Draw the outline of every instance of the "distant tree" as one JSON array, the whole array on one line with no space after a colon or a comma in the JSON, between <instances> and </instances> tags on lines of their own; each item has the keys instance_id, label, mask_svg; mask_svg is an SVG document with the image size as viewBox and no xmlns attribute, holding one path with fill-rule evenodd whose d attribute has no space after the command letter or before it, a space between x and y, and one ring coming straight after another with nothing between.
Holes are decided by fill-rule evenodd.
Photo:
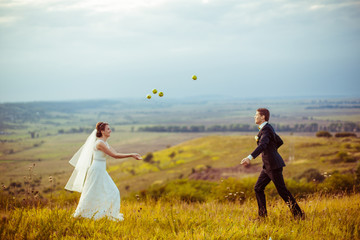
<instances>
[{"instance_id":1,"label":"distant tree","mask_svg":"<svg viewBox=\"0 0 360 240\"><path fill-rule=\"evenodd\" d=\"M344 137L356 137L358 136L354 133L348 132L340 132L338 133L337 134L336 132L335 137L339 138Z\"/></svg>"},{"instance_id":2,"label":"distant tree","mask_svg":"<svg viewBox=\"0 0 360 240\"><path fill-rule=\"evenodd\" d=\"M317 137L332 137L332 134L330 132L326 131L318 131L316 134Z\"/></svg>"},{"instance_id":3,"label":"distant tree","mask_svg":"<svg viewBox=\"0 0 360 240\"><path fill-rule=\"evenodd\" d=\"M29 133L31 137L31 138L35 138L35 136L36 132L34 131L29 131Z\"/></svg>"},{"instance_id":4,"label":"distant tree","mask_svg":"<svg viewBox=\"0 0 360 240\"><path fill-rule=\"evenodd\" d=\"M205 129L205 127L203 126L191 126L190 129L191 132L203 132Z\"/></svg>"}]
</instances>

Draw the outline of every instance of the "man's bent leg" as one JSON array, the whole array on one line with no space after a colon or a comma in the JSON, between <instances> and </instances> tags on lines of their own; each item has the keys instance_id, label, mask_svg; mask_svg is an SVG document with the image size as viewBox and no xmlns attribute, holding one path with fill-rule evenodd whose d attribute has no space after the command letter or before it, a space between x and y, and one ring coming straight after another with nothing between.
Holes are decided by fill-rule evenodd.
<instances>
[{"instance_id":1,"label":"man's bent leg","mask_svg":"<svg viewBox=\"0 0 360 240\"><path fill-rule=\"evenodd\" d=\"M279 169L272 170L270 175L271 179L274 183L277 190L279 194L289 207L294 217L302 217L302 211L295 199L286 187L283 176L282 172L283 168L279 168Z\"/></svg>"}]
</instances>

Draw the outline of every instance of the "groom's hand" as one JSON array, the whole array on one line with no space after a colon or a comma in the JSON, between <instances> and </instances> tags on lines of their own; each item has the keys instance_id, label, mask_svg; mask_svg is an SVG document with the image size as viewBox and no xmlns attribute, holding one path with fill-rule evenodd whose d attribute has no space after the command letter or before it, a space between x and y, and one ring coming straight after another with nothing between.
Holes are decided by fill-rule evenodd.
<instances>
[{"instance_id":1,"label":"groom's hand","mask_svg":"<svg viewBox=\"0 0 360 240\"><path fill-rule=\"evenodd\" d=\"M244 158L243 160L242 158L241 164L245 165L246 166L250 164L250 159L248 158Z\"/></svg>"}]
</instances>

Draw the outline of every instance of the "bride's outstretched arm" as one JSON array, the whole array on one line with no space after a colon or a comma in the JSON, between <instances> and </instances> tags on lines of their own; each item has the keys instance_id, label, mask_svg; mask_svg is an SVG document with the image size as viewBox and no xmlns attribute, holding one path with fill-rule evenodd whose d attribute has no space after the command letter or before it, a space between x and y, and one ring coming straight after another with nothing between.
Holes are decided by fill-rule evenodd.
<instances>
[{"instance_id":1,"label":"bride's outstretched arm","mask_svg":"<svg viewBox=\"0 0 360 240\"><path fill-rule=\"evenodd\" d=\"M96 145L97 149L102 151L106 154L114 158L116 158L118 159L131 157L136 159L137 160L142 160L142 158L140 154L136 153L119 153L115 151L111 146L110 149L102 142L101 142Z\"/></svg>"}]
</instances>

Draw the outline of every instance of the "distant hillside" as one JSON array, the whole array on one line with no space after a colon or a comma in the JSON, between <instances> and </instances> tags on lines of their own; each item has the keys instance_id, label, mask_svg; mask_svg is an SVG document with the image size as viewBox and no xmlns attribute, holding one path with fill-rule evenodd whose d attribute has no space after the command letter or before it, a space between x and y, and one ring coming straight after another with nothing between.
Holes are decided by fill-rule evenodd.
<instances>
[{"instance_id":1,"label":"distant hillside","mask_svg":"<svg viewBox=\"0 0 360 240\"><path fill-rule=\"evenodd\" d=\"M247 156L256 146L255 140L251 137L247 136L207 136L188 141L166 149L147 154L147 162L129 161L110 167L108 171L124 194L137 190L145 189L153 184L157 184L165 182L168 180L185 178L217 181L223 178L233 177L238 178L249 176L258 175L262 166L261 156L254 160L250 168L245 168L239 164L242 158ZM345 138L339 139L333 138L327 139L323 138L307 137L284 136L284 144L280 149L280 153L286 161L287 166L284 170L284 176L287 178L298 178L305 172L310 169L317 169L319 173L324 174L325 172L329 174L336 171L340 172L351 172L358 164L360 157L360 138Z\"/></svg>"},{"instance_id":2,"label":"distant hillside","mask_svg":"<svg viewBox=\"0 0 360 240\"><path fill-rule=\"evenodd\" d=\"M250 124L255 110L259 107L268 107L271 112L271 119L282 126L284 131L293 131L291 127L297 124L302 132L306 126L320 125L328 125L332 122L354 122L354 126L358 128L360 112L360 100L351 98L318 100L310 99L250 99L228 98L215 98L169 99L165 97L160 99L147 99L142 99L93 100L75 101L7 103L0 103L0 130L23 128L25 124L32 123L38 124L67 125L71 119L71 124L91 125L101 119L121 125L130 124L139 125L139 129L150 130L156 125L168 126L169 124L190 126L203 125L207 127L212 126L214 131L222 131L225 126L230 126L234 124ZM152 124L149 126L142 126L145 124Z\"/></svg>"}]
</instances>

